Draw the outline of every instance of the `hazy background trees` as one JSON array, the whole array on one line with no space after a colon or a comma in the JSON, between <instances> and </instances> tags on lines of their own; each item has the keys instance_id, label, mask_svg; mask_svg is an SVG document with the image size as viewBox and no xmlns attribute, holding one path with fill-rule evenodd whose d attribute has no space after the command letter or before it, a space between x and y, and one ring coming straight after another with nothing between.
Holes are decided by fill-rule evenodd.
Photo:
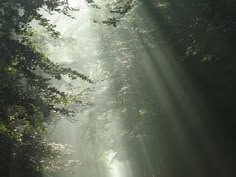
<instances>
[{"instance_id":1,"label":"hazy background trees","mask_svg":"<svg viewBox=\"0 0 236 177\"><path fill-rule=\"evenodd\" d=\"M220 1L185 1L163 0L98 2L88 1L94 15L91 38L96 37L83 43L76 38L68 37L58 38L60 34L54 25L41 14L42 10L47 13L58 12L73 18L69 11L77 11L69 6L67 1L43 1L2 1L0 5L1 11L0 42L1 56L0 65L1 69L0 142L1 155L0 166L1 176L42 176L50 165L54 165L56 171L58 166L56 156L63 156L64 151L60 151L60 145L47 143L45 138L47 134L47 126L57 118L62 116L73 122L73 113L79 122L79 130L72 133L78 133L76 148L82 153L77 157L86 162L83 166L84 170L81 175L93 175L100 170L100 176L107 174L103 167L105 153L111 151L115 154L114 159L124 162L129 162L133 176L233 176L234 149L235 145L233 138L235 134L235 111L234 107L235 93L235 73L234 48L236 15L234 10L236 4L234 0ZM93 63L88 64L86 60L92 57L96 64L103 70L95 72L102 78L95 78L95 83L91 90L90 97L86 98L86 102L93 104L83 116L73 112L75 105L85 105L79 92L70 92L78 77L88 83L93 82L87 76L71 69L80 69L87 75ZM48 49L46 43L56 44L58 40L73 52L72 60L75 61L80 55L82 65L77 61L70 64L65 68L60 64L51 61L43 51ZM43 26L47 33L36 33L30 26L31 20L37 20L36 24ZM68 75L72 80L69 85L62 75ZM58 89L66 84L68 93ZM97 44L91 52L88 44ZM94 166L99 170L85 172ZM59 175L60 171L55 172L51 171L50 175ZM58 84L54 84L56 80L60 80ZM56 56L60 57L60 50ZM77 161L72 162L78 165Z\"/></svg>"},{"instance_id":2,"label":"hazy background trees","mask_svg":"<svg viewBox=\"0 0 236 177\"><path fill-rule=\"evenodd\" d=\"M235 2L230 0L225 3L218 1L183 1L179 2L171 1L141 1L139 5L122 20L116 29L103 29L101 40L104 44L101 48L104 67L110 75L111 85L108 92L112 96L107 109L118 112L119 116L113 114L112 120L120 125L120 129L114 132L110 132L112 142L110 146L116 154L117 159L130 161L133 167L134 176L161 176L165 175L172 176L222 176L226 175L233 176L234 143L233 138L235 134L234 105L235 94L234 93L235 85L234 72L235 68L234 60L235 16L234 10ZM95 115L99 117L98 110ZM103 130L103 127L95 131ZM182 130L182 135L178 131Z\"/></svg>"}]
</instances>

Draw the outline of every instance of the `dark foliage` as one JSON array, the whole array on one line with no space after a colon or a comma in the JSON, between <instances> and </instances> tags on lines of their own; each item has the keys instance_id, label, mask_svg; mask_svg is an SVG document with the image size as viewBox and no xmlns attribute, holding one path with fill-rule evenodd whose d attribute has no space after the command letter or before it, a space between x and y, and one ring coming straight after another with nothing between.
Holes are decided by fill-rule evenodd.
<instances>
[{"instance_id":1,"label":"dark foliage","mask_svg":"<svg viewBox=\"0 0 236 177\"><path fill-rule=\"evenodd\" d=\"M1 158L0 163L0 177L12 176L23 177L33 177L42 176L44 171L44 166L41 162L44 155L51 156L47 153L51 147L44 142L47 127L52 121L52 117L59 115L63 115L72 121L73 111L59 106L74 102L80 103L77 97L70 95L59 90L51 84L52 79L60 80L63 75L68 75L71 79L75 79L79 78L87 82L93 83L88 77L78 72L53 62L31 42L34 34L29 23L35 20L53 37L57 38L60 34L50 22L39 12L43 9L50 14L57 12L73 18L69 12L79 10L70 7L67 0L16 0L4 0L0 2L0 98L0 154Z\"/></svg>"}]
</instances>

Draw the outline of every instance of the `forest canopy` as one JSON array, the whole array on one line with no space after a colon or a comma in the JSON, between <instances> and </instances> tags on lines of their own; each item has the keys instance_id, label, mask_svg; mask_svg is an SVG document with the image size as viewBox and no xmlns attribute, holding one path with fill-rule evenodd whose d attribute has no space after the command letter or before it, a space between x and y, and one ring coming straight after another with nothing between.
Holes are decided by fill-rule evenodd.
<instances>
[{"instance_id":1,"label":"forest canopy","mask_svg":"<svg viewBox=\"0 0 236 177\"><path fill-rule=\"evenodd\" d=\"M168 175L174 177L196 176L194 165L206 166L205 175L220 176L208 157L222 156L210 153L207 148L213 147L223 153L223 159L227 159L221 167L224 174L231 174L231 161L227 158L234 156L233 150L236 144L232 140L235 135L235 105L236 93L235 67L236 7L236 0L182 0L178 2L174 0L129 0L99 1L88 0L84 1L89 8L94 9L103 17L91 19L95 25L105 26L104 34L100 40L104 44L98 47L103 51L99 53L105 69L114 84L108 89L108 93L115 95L114 102L104 99L100 110L91 111L87 123L82 130L87 142L100 145L101 154L107 151L114 151L116 160L132 162L131 168L137 177L152 176L156 177ZM61 119L66 119L70 122L78 121L75 111L68 106L75 104L82 109L84 104L80 94L71 94L63 91L53 84L54 81L60 81L65 77L78 82L92 85L96 82L86 74L52 61L40 47L41 41L36 41L37 33L32 26L32 21L43 28L45 33L53 39L58 40L61 34L56 27L46 16L56 14L61 14L69 18L76 20L72 12L77 12L81 10L71 7L68 0L0 0L0 177L31 177L52 176L66 174L82 164L76 160L59 161L73 152L73 147L48 141L48 127ZM172 79L175 88L170 87L169 76L176 72L164 67L169 65L180 65L186 78L190 79L204 99L203 109L210 111L212 116L203 116L199 114L189 116L202 126L196 131L193 127L188 127L188 118L185 113L190 113L184 99L179 103L177 99L187 97L184 90L175 93L175 89L185 81ZM121 121L123 126L118 134L112 135L106 132L107 125L115 119L98 119L107 114L117 111L118 107L120 111ZM184 140L178 142L177 135L173 133L168 118L180 123L189 141L185 147ZM155 69L151 76L144 72L143 68L147 66L147 59ZM161 100L162 93L153 89L153 87L161 88L164 84L165 92L170 99ZM208 140L207 144L202 145L195 132L201 132ZM162 60L160 55L154 56L160 51L172 61ZM170 114L167 104L175 107ZM102 145L100 141L104 138L108 141ZM147 153L151 165L145 161ZM162 83L156 83L158 78L162 78ZM105 138L104 132L110 135ZM123 36L117 41L118 35ZM189 150L187 145L194 148ZM147 146L144 151L143 144Z\"/></svg>"}]
</instances>

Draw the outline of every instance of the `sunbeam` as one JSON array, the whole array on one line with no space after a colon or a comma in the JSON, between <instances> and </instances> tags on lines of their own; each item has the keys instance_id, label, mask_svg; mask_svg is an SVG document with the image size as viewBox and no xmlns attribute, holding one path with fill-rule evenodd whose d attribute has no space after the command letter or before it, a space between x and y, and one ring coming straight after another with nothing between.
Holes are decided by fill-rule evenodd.
<instances>
[{"instance_id":1,"label":"sunbeam","mask_svg":"<svg viewBox=\"0 0 236 177\"><path fill-rule=\"evenodd\" d=\"M0 159L0 177L233 177L235 172L234 164L235 160L235 118L236 82L234 77L235 73L235 40L236 3L230 0L222 1L166 0L36 0L29 1L15 0L3 0L0 4Z\"/></svg>"},{"instance_id":2,"label":"sunbeam","mask_svg":"<svg viewBox=\"0 0 236 177\"><path fill-rule=\"evenodd\" d=\"M182 66L181 62L177 61L175 52L165 43L158 43L155 41L165 41L166 36L159 30L155 31L151 41L146 41L146 28L155 26L159 21L155 21L155 14L148 8L152 8L149 3L144 3L144 6L135 14L135 18L143 20L128 24L121 24L121 28L115 29L91 21L98 16L103 16L95 11L91 12L88 8L82 8L77 21L69 24L62 19L57 22L58 24L67 24L67 30L62 33L77 39L77 48L84 39L88 45L77 55L89 57L86 61L80 60L81 61L72 60L71 63L82 62L87 74L93 77L101 78L109 78L109 80L104 80L96 87L96 91L92 99L96 106L88 110L85 116L88 120L83 123L79 118L80 123L89 128L84 128L81 126L69 126L68 129L76 129L72 132L79 132L75 130L82 127L82 131L93 139L94 144L92 148L99 148L94 152L95 159L100 159L103 154L99 147L106 148L110 146L109 141L119 143L118 147L112 147L113 151L120 157L114 160L110 160L113 155L115 159L114 153L110 153L107 160L98 160L95 168L91 166L97 173L101 173L98 166L102 164L108 167L108 172L111 177L137 176L174 176L189 175L194 171L194 176L203 176L208 174L205 166L208 162L216 169L220 169L219 161L223 161L222 152L216 149L208 128L208 120L211 116L208 110L205 109L205 104L200 92L196 88L195 83L191 81L191 77L188 77L187 70ZM73 145L76 147L80 137L86 136L75 133ZM163 11L160 15L159 20L169 21ZM84 6L85 2L78 2L72 1L73 6ZM131 170L126 169L124 160L128 160ZM199 155L202 153L207 155L205 161ZM164 5L159 4L158 8L167 8L168 4ZM148 127L153 129L150 137L146 136L149 134ZM75 51L73 50L65 55L74 55ZM151 106L148 104L155 104L157 111ZM135 40L136 48L130 45ZM134 103L139 95L139 103ZM182 163L178 163L178 158L182 158ZM218 171L219 174L224 174L227 172ZM150 115L150 120L143 117ZM90 158L87 154L83 159ZM95 66L96 60L100 63ZM115 94L122 95L117 98ZM147 89L151 93L145 93ZM153 125L149 126L151 120ZM136 60L131 60L133 56ZM114 61L109 61L112 57ZM51 50L56 53L54 48ZM148 43L154 43L150 46ZM111 145L116 146L113 142ZM59 136L56 132L55 136ZM104 135L105 139L101 139ZM99 128L104 127L104 130ZM89 144L92 142L85 142Z\"/></svg>"}]
</instances>

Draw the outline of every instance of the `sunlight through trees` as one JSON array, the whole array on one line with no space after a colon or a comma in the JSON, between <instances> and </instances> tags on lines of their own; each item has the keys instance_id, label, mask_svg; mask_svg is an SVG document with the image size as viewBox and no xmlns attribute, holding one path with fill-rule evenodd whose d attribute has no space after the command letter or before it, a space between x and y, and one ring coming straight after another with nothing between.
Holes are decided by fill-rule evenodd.
<instances>
[{"instance_id":1,"label":"sunlight through trees","mask_svg":"<svg viewBox=\"0 0 236 177\"><path fill-rule=\"evenodd\" d=\"M235 140L235 109L234 103L236 98L235 57L236 4L234 0L196 0L123 0L1 0L0 7L0 177L198 177L235 177Z\"/></svg>"}]
</instances>

